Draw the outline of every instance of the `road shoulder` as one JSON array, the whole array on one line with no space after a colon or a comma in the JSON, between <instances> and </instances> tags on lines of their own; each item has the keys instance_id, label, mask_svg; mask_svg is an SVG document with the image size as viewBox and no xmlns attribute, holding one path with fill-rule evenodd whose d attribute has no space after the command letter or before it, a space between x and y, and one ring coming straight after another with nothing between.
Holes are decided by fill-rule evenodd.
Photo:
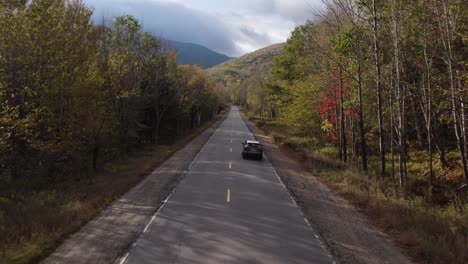
<instances>
[{"instance_id":1,"label":"road shoulder","mask_svg":"<svg viewBox=\"0 0 468 264\"><path fill-rule=\"evenodd\" d=\"M349 204L345 199L334 193L324 184L311 174L298 162L292 158L290 154L276 146L269 137L268 137L249 120L243 116L244 121L252 133L264 146L264 150L270 161L295 200L324 241L330 251L340 263L413 263L409 258L401 253L397 247L393 245L389 238L372 225L368 219Z\"/></svg>"},{"instance_id":2,"label":"road shoulder","mask_svg":"<svg viewBox=\"0 0 468 264\"><path fill-rule=\"evenodd\" d=\"M41 263L50 264L65 263L69 264L92 263L112 263L117 261L131 246L141 233L145 226L167 197L184 176L191 162L228 114L224 114L224 116L198 135L189 143L173 155L137 185L101 212L92 220L81 228L78 232L72 235L67 239L46 259Z\"/></svg>"}]
</instances>

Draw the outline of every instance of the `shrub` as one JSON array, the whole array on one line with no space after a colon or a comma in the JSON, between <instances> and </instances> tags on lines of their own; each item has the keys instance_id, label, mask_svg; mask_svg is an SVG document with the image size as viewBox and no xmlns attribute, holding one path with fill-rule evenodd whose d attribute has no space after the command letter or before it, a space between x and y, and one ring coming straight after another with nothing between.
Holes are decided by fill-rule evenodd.
<instances>
[{"instance_id":1,"label":"shrub","mask_svg":"<svg viewBox=\"0 0 468 264\"><path fill-rule=\"evenodd\" d=\"M258 120L255 122L256 126L260 128L265 126L266 122L263 120Z\"/></svg>"},{"instance_id":2,"label":"shrub","mask_svg":"<svg viewBox=\"0 0 468 264\"><path fill-rule=\"evenodd\" d=\"M285 137L276 132L272 132L270 135L270 136L276 144L277 143L283 143L285 139Z\"/></svg>"},{"instance_id":3,"label":"shrub","mask_svg":"<svg viewBox=\"0 0 468 264\"><path fill-rule=\"evenodd\" d=\"M300 137L294 136L290 138L291 143L292 142L299 147L308 148L313 147L311 146L316 146L318 145L318 141L316 138L306 137Z\"/></svg>"}]
</instances>

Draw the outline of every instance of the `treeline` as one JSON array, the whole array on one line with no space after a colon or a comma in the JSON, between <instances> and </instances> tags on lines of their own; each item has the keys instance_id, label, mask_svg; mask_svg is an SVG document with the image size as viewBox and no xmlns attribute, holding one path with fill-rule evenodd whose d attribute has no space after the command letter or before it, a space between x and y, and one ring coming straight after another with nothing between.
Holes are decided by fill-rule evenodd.
<instances>
[{"instance_id":1,"label":"treeline","mask_svg":"<svg viewBox=\"0 0 468 264\"><path fill-rule=\"evenodd\" d=\"M336 147L339 158L346 162L357 161L362 171L383 177L394 176L404 186L408 180L408 160L422 154L427 161L427 170L421 170L421 174L432 184L436 176L433 168L435 163L445 169L459 171L458 182L468 181L467 160L468 145L467 70L468 63L467 28L468 10L463 0L419 0L415 1L397 0L329 0L320 22L298 26L287 41L284 54L275 58L272 74L276 81L262 85L262 96L255 96L257 100L244 101L258 114L283 120L295 127L299 127L320 146L323 141Z\"/></svg>"},{"instance_id":2,"label":"treeline","mask_svg":"<svg viewBox=\"0 0 468 264\"><path fill-rule=\"evenodd\" d=\"M130 16L118 16L110 23L94 24L91 20L92 10L77 0L43 0L29 1L8 0L0 2L0 183L3 194L19 190L7 189L17 182L24 184L20 189L37 188L37 182L59 182L71 175L78 177L89 177L107 161L120 157L144 144L170 143L173 139L216 115L222 105L221 92L199 67L186 65L177 65L175 54L150 34L143 31L138 21Z\"/></svg>"}]
</instances>

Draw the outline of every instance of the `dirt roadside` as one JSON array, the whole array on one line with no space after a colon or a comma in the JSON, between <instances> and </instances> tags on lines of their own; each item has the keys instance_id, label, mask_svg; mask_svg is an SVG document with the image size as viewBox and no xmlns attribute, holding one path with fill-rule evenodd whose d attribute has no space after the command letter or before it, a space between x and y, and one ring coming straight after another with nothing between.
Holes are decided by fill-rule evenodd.
<instances>
[{"instance_id":1,"label":"dirt roadside","mask_svg":"<svg viewBox=\"0 0 468 264\"><path fill-rule=\"evenodd\" d=\"M115 263L130 247L139 236L145 225L163 203L164 199L168 196L183 177L192 160L227 116L228 110L224 115L168 159L137 185L105 209L76 233L72 235L47 258L41 263L48 264Z\"/></svg>"},{"instance_id":2,"label":"dirt roadside","mask_svg":"<svg viewBox=\"0 0 468 264\"><path fill-rule=\"evenodd\" d=\"M403 255L387 236L372 226L368 219L349 204L345 199L334 193L324 184L306 170L300 163L293 159L293 155L278 147L258 128L249 120L243 116L244 121L255 136L264 146L265 153L284 183L315 229L319 233L332 254L339 263L381 263L398 264L413 263L407 256Z\"/></svg>"}]
</instances>

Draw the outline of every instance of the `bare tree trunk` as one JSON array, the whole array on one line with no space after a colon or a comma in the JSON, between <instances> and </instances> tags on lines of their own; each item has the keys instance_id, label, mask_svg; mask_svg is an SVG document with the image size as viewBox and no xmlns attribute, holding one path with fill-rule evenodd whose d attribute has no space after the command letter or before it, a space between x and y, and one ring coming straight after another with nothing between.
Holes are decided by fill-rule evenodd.
<instances>
[{"instance_id":1,"label":"bare tree trunk","mask_svg":"<svg viewBox=\"0 0 468 264\"><path fill-rule=\"evenodd\" d=\"M361 154L362 168L366 174L367 176L368 172L368 166L367 157L366 142L364 126L363 109L362 89L361 62L360 55L358 51L357 57L357 61L358 67L357 71L358 77L357 75L358 80L357 81L358 85L359 107L358 114L359 120L358 122L359 128L360 146L361 150Z\"/></svg>"},{"instance_id":2,"label":"bare tree trunk","mask_svg":"<svg viewBox=\"0 0 468 264\"><path fill-rule=\"evenodd\" d=\"M343 83L342 68L340 65L340 73L339 71L340 77L340 123L342 148L343 154L343 161L347 163L347 144L345 126L344 106L344 90Z\"/></svg>"},{"instance_id":3,"label":"bare tree trunk","mask_svg":"<svg viewBox=\"0 0 468 264\"><path fill-rule=\"evenodd\" d=\"M423 138L421 130L420 122L419 121L418 114L416 111L416 107L415 105L413 96L410 96L411 108L412 114L414 118L414 127L416 131L416 135L419 147L421 150L424 149L424 145ZM416 87L416 83L414 86Z\"/></svg>"},{"instance_id":4,"label":"bare tree trunk","mask_svg":"<svg viewBox=\"0 0 468 264\"><path fill-rule=\"evenodd\" d=\"M434 173L433 172L433 155L432 144L431 133L432 125L431 121L429 121L429 122L427 125L427 130L428 134L427 138L428 142L429 160L429 169L430 173L429 174L430 182L430 186L434 185L433 184ZM431 120L432 107L432 103L430 102L431 98L431 90L430 88L428 89L429 97L428 114L429 120Z\"/></svg>"},{"instance_id":5,"label":"bare tree trunk","mask_svg":"<svg viewBox=\"0 0 468 264\"><path fill-rule=\"evenodd\" d=\"M392 98L393 98L390 94L390 105L391 119L391 123L390 127L391 127L390 135L391 147L390 145L391 159L391 174L393 180L395 177L395 168L394 149L394 142L395 138L394 134L395 124L393 112L393 102Z\"/></svg>"},{"instance_id":6,"label":"bare tree trunk","mask_svg":"<svg viewBox=\"0 0 468 264\"><path fill-rule=\"evenodd\" d=\"M352 138L351 142L352 146L352 157L353 155L355 157L357 153L356 149L357 149L356 131L354 123L354 119L353 118L349 118L349 120L350 124L349 124L352 129L351 128L352 134Z\"/></svg>"},{"instance_id":7,"label":"bare tree trunk","mask_svg":"<svg viewBox=\"0 0 468 264\"><path fill-rule=\"evenodd\" d=\"M445 155L445 146L437 141L436 136L434 133L434 130L432 130L431 137L433 143L434 141L434 144L433 144L436 149L439 156L439 159L442 165L442 168L448 168L448 162Z\"/></svg>"},{"instance_id":8,"label":"bare tree trunk","mask_svg":"<svg viewBox=\"0 0 468 264\"><path fill-rule=\"evenodd\" d=\"M341 133L341 131L339 123L339 116L338 103L336 93L336 84L334 79L333 81L333 95L335 103L335 126L337 135L337 139L339 154L339 159L342 160L343 160Z\"/></svg>"},{"instance_id":9,"label":"bare tree trunk","mask_svg":"<svg viewBox=\"0 0 468 264\"><path fill-rule=\"evenodd\" d=\"M399 133L399 172L400 184L402 187L405 183L406 177L406 170L405 166L406 160L406 133L405 128L406 124L405 111L405 95L404 95L406 88L401 88L401 89L398 101L398 107L399 117L398 121Z\"/></svg>"},{"instance_id":10,"label":"bare tree trunk","mask_svg":"<svg viewBox=\"0 0 468 264\"><path fill-rule=\"evenodd\" d=\"M405 178L406 147L406 131L405 127L406 123L405 116L405 108L406 86L401 84L401 80L400 73L401 72L400 65L399 34L398 17L396 8L396 0L392 0L392 5L393 38L394 52L394 58L396 78L395 84L397 92L397 99L399 118L398 129L399 127L399 176L400 186L403 186L405 183Z\"/></svg>"},{"instance_id":11,"label":"bare tree trunk","mask_svg":"<svg viewBox=\"0 0 468 264\"><path fill-rule=\"evenodd\" d=\"M466 92L463 92L462 79L459 75L458 69L457 72L457 76L460 101L461 115L461 128L463 137L463 141L465 156L468 160L467 154L468 156L468 136L466 126L467 117L465 111L465 102L466 98L463 97L468 95L467 94Z\"/></svg>"},{"instance_id":12,"label":"bare tree trunk","mask_svg":"<svg viewBox=\"0 0 468 264\"><path fill-rule=\"evenodd\" d=\"M427 83L423 90L423 95L420 101L421 101L420 106L424 116L426 126L427 134L428 149L430 158L429 162L430 172L430 176L433 180L433 161L434 147L437 152L441 165L444 169L448 167L448 163L445 157L445 150L443 146L438 142L435 133L434 127L435 125L432 101L432 93L433 95L431 79L432 59L433 58L429 59L426 54L425 54L426 66L427 73L425 77L423 75L423 83ZM424 53L428 51L424 50Z\"/></svg>"},{"instance_id":13,"label":"bare tree trunk","mask_svg":"<svg viewBox=\"0 0 468 264\"><path fill-rule=\"evenodd\" d=\"M381 73L379 53L380 51L378 37L378 26L377 13L376 0L372 0L373 27L374 48L375 62L376 76L376 80L378 111L379 138L380 155L381 171L381 177L384 178L386 173L385 162L385 151L384 138L383 123L382 108Z\"/></svg>"},{"instance_id":14,"label":"bare tree trunk","mask_svg":"<svg viewBox=\"0 0 468 264\"><path fill-rule=\"evenodd\" d=\"M425 116L426 122L427 138L429 157L429 182L430 186L433 186L433 180L434 176L433 169L433 164L432 129L432 84L431 86L432 58L430 60L427 55L427 44L425 39L424 52L424 56L426 67L427 72L426 89L423 89L423 93L425 94L426 107L425 112L426 112ZM427 93L425 92L427 88ZM424 77L423 82L424 84Z\"/></svg>"}]
</instances>

